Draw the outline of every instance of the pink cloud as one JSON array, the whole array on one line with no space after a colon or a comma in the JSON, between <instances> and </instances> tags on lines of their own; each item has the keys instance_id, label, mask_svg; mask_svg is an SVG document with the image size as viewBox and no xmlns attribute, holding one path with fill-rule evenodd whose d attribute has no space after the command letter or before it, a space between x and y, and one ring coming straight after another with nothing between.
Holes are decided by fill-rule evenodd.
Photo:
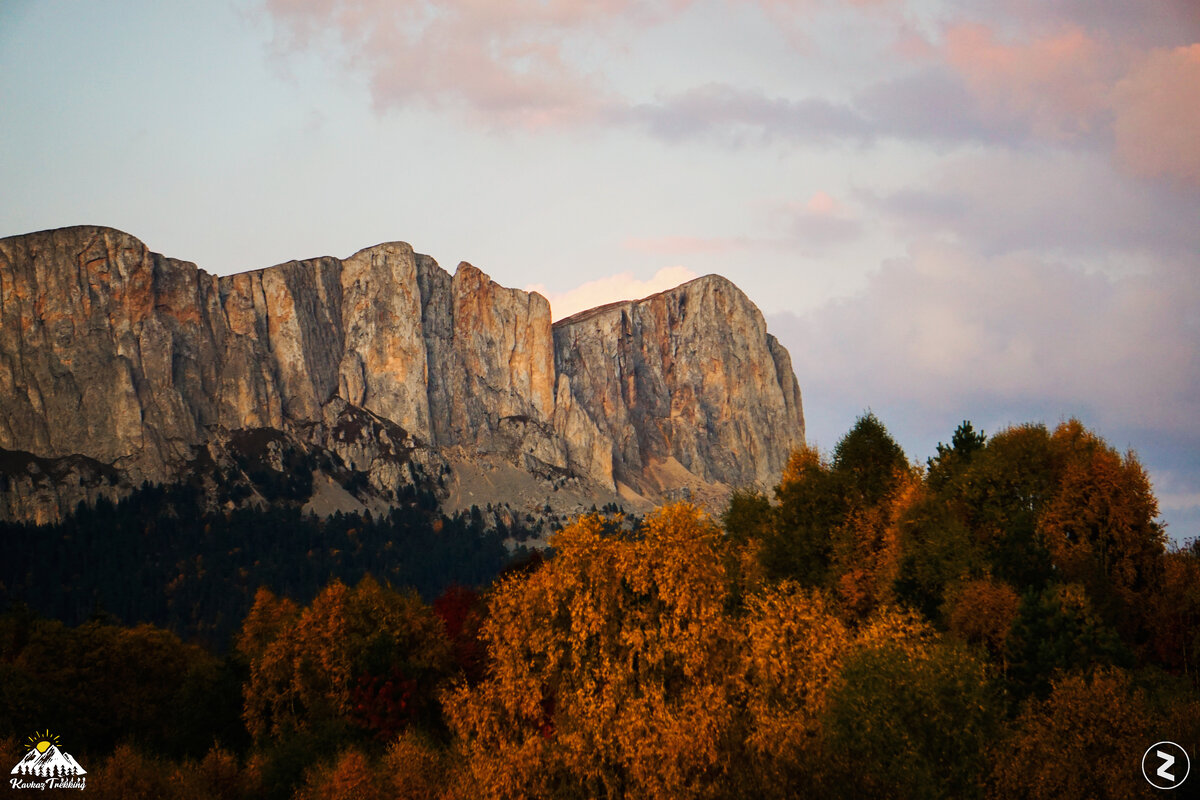
<instances>
[{"instance_id":1,"label":"pink cloud","mask_svg":"<svg viewBox=\"0 0 1200 800\"><path fill-rule=\"evenodd\" d=\"M597 0L585 3L572 0L460 0L454 3L436 3L429 0L266 0L266 10L279 28L282 49L305 49L330 38L345 51L349 63L367 75L375 104L381 109L419 104L432 107L456 106L485 121L529 127L575 122L601 115L612 101L600 78L572 65L568 53L572 41L594 39L621 25L649 26L688 5L692 0L661 0L652 4L627 0Z\"/></svg>"},{"instance_id":2,"label":"pink cloud","mask_svg":"<svg viewBox=\"0 0 1200 800\"><path fill-rule=\"evenodd\" d=\"M672 288L697 277L696 273L684 266L669 266L661 269L648 279L639 279L631 272L624 272L584 283L572 289L557 293L547 291L545 285L537 284L525 287L526 291L536 291L550 300L552 317L556 321L582 311L612 302L638 299Z\"/></svg>"},{"instance_id":3,"label":"pink cloud","mask_svg":"<svg viewBox=\"0 0 1200 800\"><path fill-rule=\"evenodd\" d=\"M985 113L1001 120L1018 119L1028 124L1035 134L1052 139L1065 140L1092 132L1101 122L1100 118L1107 107L1110 88L1120 74L1121 62L1118 49L1076 27L1066 28L1055 34L1022 42L1002 42L991 28L977 24L959 24L946 29L944 43L945 56L949 64L963 76Z\"/></svg>"},{"instance_id":4,"label":"pink cloud","mask_svg":"<svg viewBox=\"0 0 1200 800\"><path fill-rule=\"evenodd\" d=\"M842 202L823 190L817 190L805 201L791 201L779 204L774 213L778 226L787 232L787 246L810 252L825 246L844 243L858 238L861 233L861 223L845 206Z\"/></svg>"},{"instance_id":5,"label":"pink cloud","mask_svg":"<svg viewBox=\"0 0 1200 800\"><path fill-rule=\"evenodd\" d=\"M816 191L804 205L804 210L808 213L819 216L831 216L840 214L842 210L841 204L826 192L822 191Z\"/></svg>"},{"instance_id":6,"label":"pink cloud","mask_svg":"<svg viewBox=\"0 0 1200 800\"><path fill-rule=\"evenodd\" d=\"M1114 125L1117 153L1123 165L1138 175L1170 178L1200 186L1200 43L1186 47L1154 51L1115 88L1114 99L1116 118Z\"/></svg>"}]
</instances>

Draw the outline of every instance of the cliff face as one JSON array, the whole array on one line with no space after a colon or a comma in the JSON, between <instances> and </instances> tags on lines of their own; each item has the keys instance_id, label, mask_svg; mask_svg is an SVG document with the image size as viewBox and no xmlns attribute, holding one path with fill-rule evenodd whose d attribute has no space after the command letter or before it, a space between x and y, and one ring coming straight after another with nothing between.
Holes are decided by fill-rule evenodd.
<instances>
[{"instance_id":1,"label":"cliff face","mask_svg":"<svg viewBox=\"0 0 1200 800\"><path fill-rule=\"evenodd\" d=\"M713 274L639 301L618 303L584 312L559 322L554 329L556 362L560 375L569 380L576 398L613 446L614 477L644 494L670 490L682 468L701 481L731 486L766 485L778 479L790 451L803 443L803 420L799 390L787 352L767 331L762 314L735 285Z\"/></svg>"},{"instance_id":2,"label":"cliff face","mask_svg":"<svg viewBox=\"0 0 1200 800\"><path fill-rule=\"evenodd\" d=\"M384 496L412 476L412 462L447 473L469 463L506 464L549 486L572 480L581 491L637 493L651 500L678 488L771 483L804 433L799 394L786 352L767 334L760 312L729 282L711 275L645 300L597 309L551 326L549 304L540 295L504 288L465 262L453 276L403 242L378 245L343 260L324 257L221 278L149 251L139 240L111 228L77 227L0 239L0 450L0 517L50 519L77 503L145 481L170 481L201 456L222 459L235 432L272 428L304 447L320 447L369 479ZM505 500L469 491L475 502Z\"/></svg>"}]
</instances>

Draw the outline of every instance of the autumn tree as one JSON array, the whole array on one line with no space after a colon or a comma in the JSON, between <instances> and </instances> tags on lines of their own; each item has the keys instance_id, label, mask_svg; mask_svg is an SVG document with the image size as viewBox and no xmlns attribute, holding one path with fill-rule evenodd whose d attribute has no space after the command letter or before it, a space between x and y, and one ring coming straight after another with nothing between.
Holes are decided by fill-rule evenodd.
<instances>
[{"instance_id":1,"label":"autumn tree","mask_svg":"<svg viewBox=\"0 0 1200 800\"><path fill-rule=\"evenodd\" d=\"M1147 599L1147 610L1152 633L1150 648L1157 661L1170 670L1184 674L1194 686L1200 686L1200 554L1193 543L1193 547L1174 550L1164 556L1162 566L1162 579L1156 592Z\"/></svg>"},{"instance_id":2,"label":"autumn tree","mask_svg":"<svg viewBox=\"0 0 1200 800\"><path fill-rule=\"evenodd\" d=\"M877 624L877 632L864 632L843 667L822 721L827 770L823 794L831 797L961 798L981 795L984 753L997 725L1000 709L985 665L962 647L941 640L919 623L885 615Z\"/></svg>"},{"instance_id":3,"label":"autumn tree","mask_svg":"<svg viewBox=\"0 0 1200 800\"><path fill-rule=\"evenodd\" d=\"M486 609L485 599L478 592L455 583L448 588L432 603L432 610L441 620L450 643L454 664L470 682L477 682L482 679L485 666L486 651L480 633Z\"/></svg>"},{"instance_id":4,"label":"autumn tree","mask_svg":"<svg viewBox=\"0 0 1200 800\"><path fill-rule=\"evenodd\" d=\"M775 492L778 501L774 523L768 530L761 544L760 557L767 578L771 580L792 579L806 586L821 586L826 583L833 550L832 531L843 520L846 510L846 503L836 474L816 449L805 446L792 453Z\"/></svg>"},{"instance_id":5,"label":"autumn tree","mask_svg":"<svg viewBox=\"0 0 1200 800\"><path fill-rule=\"evenodd\" d=\"M245 722L256 737L304 728L330 720L362 722L367 704L400 702L395 688L404 681L414 682L407 718L418 718L429 710L419 705L434 694L435 683L448 672L450 652L442 624L415 593L403 593L381 586L368 576L352 589L335 580L313 600L311 605L297 613L289 601L281 601L261 591L247 620L238 644L250 660L250 676L245 691ZM357 690L365 686L376 690L369 698Z\"/></svg>"},{"instance_id":6,"label":"autumn tree","mask_svg":"<svg viewBox=\"0 0 1200 800\"><path fill-rule=\"evenodd\" d=\"M1020 606L1020 597L1014 588L1004 582L987 577L964 582L947 601L949 610L946 615L950 631L964 642L982 646L993 659L1000 663L1003 671L1007 672L1007 654L1009 636Z\"/></svg>"},{"instance_id":7,"label":"autumn tree","mask_svg":"<svg viewBox=\"0 0 1200 800\"><path fill-rule=\"evenodd\" d=\"M465 744L475 791L480 797L610 797L683 798L703 795L728 767L724 745L733 721L738 660L737 631L725 613L728 588L723 556L725 541L720 529L692 505L679 504L662 508L645 519L636 533L606 533L603 519L593 515L576 520L550 541L556 555L535 573L506 580L494 590L483 632L490 656L489 676L476 687L462 686L445 699L451 728Z\"/></svg>"},{"instance_id":8,"label":"autumn tree","mask_svg":"<svg viewBox=\"0 0 1200 800\"><path fill-rule=\"evenodd\" d=\"M1079 583L1086 588L1097 611L1132 639L1143 626L1142 599L1160 578L1165 545L1165 533L1155 521L1157 506L1147 475L1132 451L1122 456L1074 419L1057 427L1051 440L1061 467L1053 496L1038 519L1037 532L1048 548L1059 581Z\"/></svg>"},{"instance_id":9,"label":"autumn tree","mask_svg":"<svg viewBox=\"0 0 1200 800\"><path fill-rule=\"evenodd\" d=\"M832 586L845 612L853 618L863 618L884 605L893 603L902 558L903 528L911 508L922 501L923 493L919 475L902 468L893 477L890 492L872 505L852 509L843 522L833 532Z\"/></svg>"},{"instance_id":10,"label":"autumn tree","mask_svg":"<svg viewBox=\"0 0 1200 800\"><path fill-rule=\"evenodd\" d=\"M1022 711L1011 734L995 748L991 796L998 799L1050 800L1060 798L1092 798L1114 800L1147 796L1148 788L1138 768L1145 748L1156 740L1142 693L1134 688L1126 673L1112 669L1098 671L1090 677L1078 673L1056 679L1046 700L1031 700Z\"/></svg>"},{"instance_id":11,"label":"autumn tree","mask_svg":"<svg viewBox=\"0 0 1200 800\"><path fill-rule=\"evenodd\" d=\"M750 796L787 798L802 796L819 788L816 778L820 760L821 717L827 707L829 692L839 679L844 658L852 646L853 635L822 591L805 589L787 580L749 597L743 624L745 632L743 663L747 717L744 738L745 756L739 763L738 785Z\"/></svg>"}]
</instances>

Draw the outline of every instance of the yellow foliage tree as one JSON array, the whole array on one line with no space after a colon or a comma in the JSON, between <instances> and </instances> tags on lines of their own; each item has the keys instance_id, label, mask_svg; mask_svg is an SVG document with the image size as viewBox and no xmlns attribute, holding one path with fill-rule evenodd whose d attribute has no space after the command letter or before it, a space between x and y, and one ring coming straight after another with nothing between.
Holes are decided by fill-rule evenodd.
<instances>
[{"instance_id":1,"label":"yellow foliage tree","mask_svg":"<svg viewBox=\"0 0 1200 800\"><path fill-rule=\"evenodd\" d=\"M693 506L678 504L661 509L647 518L636 535L606 533L604 522L597 516L582 517L551 540L556 555L534 574L506 581L496 589L483 632L492 659L489 677L477 687L460 687L444 700L450 726L465 743L475 791L484 798L560 796L678 798L705 796L728 766L723 745L731 730L738 686L738 632L724 611L729 594L721 530Z\"/></svg>"},{"instance_id":2,"label":"yellow foliage tree","mask_svg":"<svg viewBox=\"0 0 1200 800\"><path fill-rule=\"evenodd\" d=\"M294 795L295 800L387 800L394 796L388 789L383 779L364 755L358 750L350 749L343 752L334 764L315 767L308 772L305 784Z\"/></svg>"},{"instance_id":3,"label":"yellow foliage tree","mask_svg":"<svg viewBox=\"0 0 1200 800\"><path fill-rule=\"evenodd\" d=\"M791 797L808 789L820 732L820 718L825 708L830 688L836 683L844 657L852 645L851 632L837 616L822 592L806 590L787 580L748 599L744 627L745 634L742 670L745 680L747 720L745 738L747 756L742 782L752 795L767 797Z\"/></svg>"}]
</instances>

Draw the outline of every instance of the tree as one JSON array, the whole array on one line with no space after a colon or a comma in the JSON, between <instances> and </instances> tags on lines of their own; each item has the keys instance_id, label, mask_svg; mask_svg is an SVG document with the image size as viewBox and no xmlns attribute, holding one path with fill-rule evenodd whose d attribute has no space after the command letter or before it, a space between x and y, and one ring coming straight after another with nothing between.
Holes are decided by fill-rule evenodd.
<instances>
[{"instance_id":1,"label":"tree","mask_svg":"<svg viewBox=\"0 0 1200 800\"><path fill-rule=\"evenodd\" d=\"M490 654L489 676L476 687L462 685L444 700L451 728L465 744L475 791L482 798L564 796L677 798L701 795L728 767L724 745L734 718L738 658L737 631L725 614L728 591L722 531L693 506L679 504L662 508L645 519L637 533L605 532L604 520L595 515L582 517L551 539L555 554L539 571L506 580L494 590L483 632Z\"/></svg>"},{"instance_id":2,"label":"tree","mask_svg":"<svg viewBox=\"0 0 1200 800\"><path fill-rule=\"evenodd\" d=\"M826 583L833 550L833 528L843 520L847 507L838 478L816 450L806 446L792 453L775 493L779 503L776 512L776 520L762 544L759 556L768 580L792 579L805 586L822 586Z\"/></svg>"},{"instance_id":3,"label":"tree","mask_svg":"<svg viewBox=\"0 0 1200 800\"><path fill-rule=\"evenodd\" d=\"M1130 639L1137 637L1144 621L1141 598L1160 579L1166 534L1156 522L1157 505L1146 473L1132 451L1122 456L1074 419L1057 427L1051 439L1062 468L1054 494L1041 513L1037 527L1061 580L1085 586L1096 609Z\"/></svg>"},{"instance_id":4,"label":"tree","mask_svg":"<svg viewBox=\"0 0 1200 800\"><path fill-rule=\"evenodd\" d=\"M771 530L776 521L773 509L767 497L759 491L751 489L738 489L731 494L727 507L721 517L721 525L732 540L738 543L744 543L754 540L760 541L771 535Z\"/></svg>"},{"instance_id":5,"label":"tree","mask_svg":"<svg viewBox=\"0 0 1200 800\"><path fill-rule=\"evenodd\" d=\"M988 564L984 550L954 505L945 498L924 488L897 522L900 533L900 562L898 566L895 590L898 602L921 612L930 621L941 621L945 606L947 591L957 585L986 572Z\"/></svg>"},{"instance_id":6,"label":"tree","mask_svg":"<svg viewBox=\"0 0 1200 800\"><path fill-rule=\"evenodd\" d=\"M989 578L983 578L966 582L957 589L949 601L950 609L947 617L950 630L964 642L983 646L990 656L1001 663L1003 671L1007 672L1007 649L1009 636L1020 606L1020 597L1009 584Z\"/></svg>"},{"instance_id":7,"label":"tree","mask_svg":"<svg viewBox=\"0 0 1200 800\"><path fill-rule=\"evenodd\" d=\"M1194 548L1177 550L1167 553L1163 560L1163 576L1157 592L1148 599L1150 627L1153 634L1150 644L1152 653L1156 660L1172 671L1183 673L1194 686L1200 685L1200 586L1200 555Z\"/></svg>"},{"instance_id":8,"label":"tree","mask_svg":"<svg viewBox=\"0 0 1200 800\"><path fill-rule=\"evenodd\" d=\"M239 644L250 661L250 676L245 692L245 717L249 730L257 737L320 725L328 721L361 722L358 705L366 701L354 692L364 679L382 678L381 688L398 674L414 682L413 698L431 697L438 680L449 672L450 648L442 624L416 595L383 587L366 577L353 590L336 580L316 597L311 605L295 615L289 601L278 601L269 593L261 592L245 624ZM430 712L429 708L413 708L407 719L419 719Z\"/></svg>"},{"instance_id":9,"label":"tree","mask_svg":"<svg viewBox=\"0 0 1200 800\"><path fill-rule=\"evenodd\" d=\"M787 580L748 598L744 623L745 636L742 671L745 676L747 720L745 738L746 755L738 782L748 796L787 798L801 796L817 790L816 776L820 769L821 718L827 706L830 690L838 681L844 658L853 645L853 632L840 620L823 592L805 589Z\"/></svg>"},{"instance_id":10,"label":"tree","mask_svg":"<svg viewBox=\"0 0 1200 800\"><path fill-rule=\"evenodd\" d=\"M954 432L949 446L939 442L936 447L937 455L927 461L927 479L929 488L935 492L943 491L960 476L976 455L984 450L988 439L982 431L976 432L970 421L963 421Z\"/></svg>"},{"instance_id":11,"label":"tree","mask_svg":"<svg viewBox=\"0 0 1200 800\"><path fill-rule=\"evenodd\" d=\"M952 495L946 498L987 559L992 574L1023 592L1030 589L1041 590L1052 575L1051 559L1038 529L1038 519L1055 489L1057 456L1048 432L1043 425L1022 425L1009 428L993 436L984 450L973 455Z\"/></svg>"},{"instance_id":12,"label":"tree","mask_svg":"<svg viewBox=\"0 0 1200 800\"><path fill-rule=\"evenodd\" d=\"M980 764L997 724L999 708L985 665L963 648L931 637L889 633L876 637L866 637L847 659L824 716L824 744L829 772L824 794L837 797L944 798L972 797L981 794Z\"/></svg>"},{"instance_id":13,"label":"tree","mask_svg":"<svg viewBox=\"0 0 1200 800\"><path fill-rule=\"evenodd\" d=\"M1053 798L1096 798L1100 800L1147 796L1148 788L1137 767L1145 748L1155 741L1142 694L1132 687L1127 676L1119 670L1102 670L1089 677L1075 673L1055 681L1048 699L1030 701L1021 713L1010 736L995 749L991 797L1001 799L1049 800Z\"/></svg>"},{"instance_id":14,"label":"tree","mask_svg":"<svg viewBox=\"0 0 1200 800\"><path fill-rule=\"evenodd\" d=\"M1113 665L1128 666L1132 659L1116 631L1097 614L1084 588L1078 584L1055 584L1040 592L1029 592L1023 598L1009 636L1007 650L1011 677L1017 687L1043 695L1053 679L1062 674Z\"/></svg>"},{"instance_id":15,"label":"tree","mask_svg":"<svg viewBox=\"0 0 1200 800\"><path fill-rule=\"evenodd\" d=\"M833 587L845 613L854 618L864 618L879 608L894 601L894 586L898 578L902 554L902 527L909 510L922 499L923 493L919 476L906 470L897 472L890 492L872 506L853 509L834 533L833 568Z\"/></svg>"},{"instance_id":16,"label":"tree","mask_svg":"<svg viewBox=\"0 0 1200 800\"><path fill-rule=\"evenodd\" d=\"M891 436L884 425L873 413L869 411L856 420L855 426L835 445L832 462L832 467L851 503L860 508L872 506L884 499L892 490L908 466L904 452Z\"/></svg>"}]
</instances>

